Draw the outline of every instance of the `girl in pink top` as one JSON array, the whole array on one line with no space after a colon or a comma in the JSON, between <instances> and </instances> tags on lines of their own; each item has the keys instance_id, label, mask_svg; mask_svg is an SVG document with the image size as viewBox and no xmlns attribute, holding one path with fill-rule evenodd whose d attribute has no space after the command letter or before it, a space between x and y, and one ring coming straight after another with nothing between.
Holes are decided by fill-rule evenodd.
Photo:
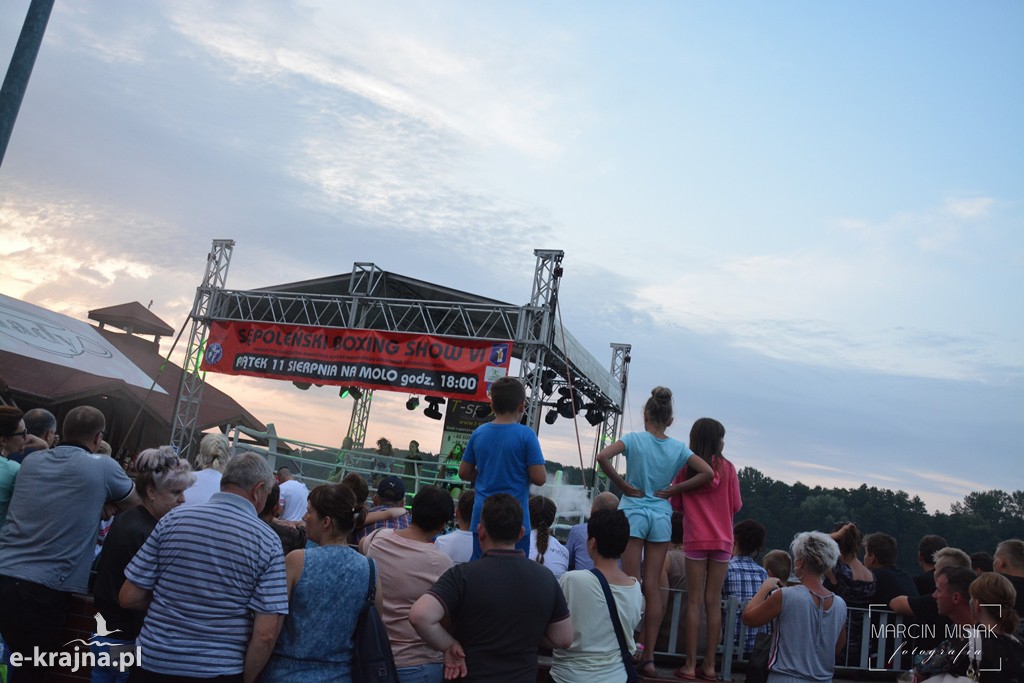
<instances>
[{"instance_id":1,"label":"girl in pink top","mask_svg":"<svg viewBox=\"0 0 1024 683\"><path fill-rule=\"evenodd\" d=\"M715 657L721 632L721 593L733 547L733 518L742 506L737 474L734 466L723 456L725 429L721 423L711 418L701 418L695 422L690 432L689 445L694 454L709 464L715 473L712 481L700 487L686 491L672 499L673 507L684 511L683 521L687 595L685 642L687 658L684 666L676 670L675 676L684 680L716 680ZM706 611L707 627L707 640L702 669L698 671L696 655L702 607ZM673 484L687 480L693 473L689 464L677 474Z\"/></svg>"}]
</instances>

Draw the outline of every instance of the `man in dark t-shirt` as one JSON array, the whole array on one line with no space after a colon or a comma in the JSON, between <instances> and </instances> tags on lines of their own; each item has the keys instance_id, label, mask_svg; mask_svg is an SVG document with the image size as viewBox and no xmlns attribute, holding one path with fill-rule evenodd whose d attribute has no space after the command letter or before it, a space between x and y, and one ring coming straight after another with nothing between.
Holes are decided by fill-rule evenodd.
<instances>
[{"instance_id":1,"label":"man in dark t-shirt","mask_svg":"<svg viewBox=\"0 0 1024 683\"><path fill-rule=\"evenodd\" d=\"M943 537L931 533L922 537L919 543L917 561L922 573L913 577L919 596L932 595L936 590L935 577L936 570L935 561L935 553L949 545Z\"/></svg>"},{"instance_id":2,"label":"man in dark t-shirt","mask_svg":"<svg viewBox=\"0 0 1024 683\"><path fill-rule=\"evenodd\" d=\"M1024 541L1017 539L1009 539L1003 541L999 544L993 557L993 569L1007 578L1013 586L1016 592L1016 599L1015 608L1024 623ZM1020 629L1024 633L1024 625Z\"/></svg>"},{"instance_id":3,"label":"man in dark t-shirt","mask_svg":"<svg viewBox=\"0 0 1024 683\"><path fill-rule=\"evenodd\" d=\"M524 534L522 506L509 494L494 494L484 503L478 533L483 554L479 560L457 565L446 571L432 588L413 605L409 618L419 635L431 646L444 653L445 679L465 676L466 681L501 681L511 683L535 683L538 664L538 649L542 646L564 648L572 644L573 631L565 598L553 574L547 569L527 558L515 545ZM454 634L448 633L439 623L446 617L452 618Z\"/></svg>"},{"instance_id":4,"label":"man in dark t-shirt","mask_svg":"<svg viewBox=\"0 0 1024 683\"><path fill-rule=\"evenodd\" d=\"M917 596L917 591L912 577L903 570L895 566L897 555L897 544L895 538L882 532L869 534L865 539L865 555L864 564L874 574L876 581L875 595L870 599L869 609L873 633L880 625L881 611L890 610L890 601L900 596ZM910 667L910 658L901 656L893 665L905 669ZM873 653L878 646L877 641L873 637L870 646ZM909 654L909 648L904 648L903 654Z\"/></svg>"}]
</instances>

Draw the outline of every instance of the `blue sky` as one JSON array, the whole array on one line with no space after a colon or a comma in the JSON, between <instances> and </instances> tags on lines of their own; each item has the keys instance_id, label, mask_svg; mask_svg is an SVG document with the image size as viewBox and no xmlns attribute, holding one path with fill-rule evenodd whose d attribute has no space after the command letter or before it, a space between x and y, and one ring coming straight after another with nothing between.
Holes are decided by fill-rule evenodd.
<instances>
[{"instance_id":1,"label":"blue sky","mask_svg":"<svg viewBox=\"0 0 1024 683\"><path fill-rule=\"evenodd\" d=\"M347 272L355 260L518 304L528 300L535 247L565 250L562 310L566 324L601 360L612 341L634 344L626 429L641 429L641 404L656 383L675 390L678 438L695 418L710 414L727 425L727 456L787 482L903 489L941 510L970 490L1024 488L1024 342L1022 291L1024 191L1024 6L1016 2L795 3L459 3L57 2L2 169L0 187L2 292L82 318L90 308L139 299L177 328L184 320L213 237L237 240L228 286L244 288ZM328 390L298 394L290 384L216 378L280 431L326 445L341 442L349 409ZM404 396L377 395L369 436L436 443L436 424L403 411ZM575 432L562 421L540 433L548 457L576 462ZM0 5L0 52L8 59L29 3L21 0ZM582 422L584 460L589 464L593 432Z\"/></svg>"}]
</instances>

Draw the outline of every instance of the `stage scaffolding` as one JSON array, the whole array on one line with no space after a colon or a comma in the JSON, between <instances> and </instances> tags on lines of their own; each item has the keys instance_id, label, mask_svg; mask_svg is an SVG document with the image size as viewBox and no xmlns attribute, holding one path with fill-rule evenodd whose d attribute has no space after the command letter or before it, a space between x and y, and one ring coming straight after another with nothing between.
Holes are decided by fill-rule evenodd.
<instances>
[{"instance_id":1,"label":"stage scaffolding","mask_svg":"<svg viewBox=\"0 0 1024 683\"><path fill-rule=\"evenodd\" d=\"M514 305L388 272L369 262L355 262L351 274L251 290L232 290L225 287L234 241L216 239L207 260L207 269L190 316L192 324L183 381L179 389L171 440L186 458L195 442L194 419L202 394L203 376L199 369L211 320L303 325L343 329L364 329L494 341L513 341L513 357L520 359L520 377L527 389L527 424L539 432L542 408L552 405L552 393L567 386L581 404L602 416L593 452L618 437L628 375L630 345L613 343L610 369L595 359L558 319L558 295L564 253L560 250L535 250L536 263L530 301L524 305ZM369 413L371 391L366 391L353 413L348 435L361 441Z\"/></svg>"}]
</instances>

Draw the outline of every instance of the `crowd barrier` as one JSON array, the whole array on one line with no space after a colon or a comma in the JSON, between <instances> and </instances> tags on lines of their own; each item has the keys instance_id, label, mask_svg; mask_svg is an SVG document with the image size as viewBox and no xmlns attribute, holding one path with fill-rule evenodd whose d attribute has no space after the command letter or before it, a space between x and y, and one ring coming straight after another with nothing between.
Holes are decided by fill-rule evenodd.
<instances>
[{"instance_id":1,"label":"crowd barrier","mask_svg":"<svg viewBox=\"0 0 1024 683\"><path fill-rule=\"evenodd\" d=\"M848 608L846 646L838 658L835 672L836 678L869 679L892 679L900 672L910 667L911 648L905 637L902 617L888 610L873 607L869 609ZM662 626L662 634L654 654L660 658L683 659L685 655L685 614L687 602L685 590L667 589L668 593L668 605ZM721 678L726 681L731 680L735 664L741 670L747 663L747 655L733 637L720 637L718 651L721 663ZM740 628L738 643L744 643L748 629L740 618L745 604L733 596L722 601L723 617L722 634L734 634L738 623ZM698 656L703 652L705 624L702 623Z\"/></svg>"}]
</instances>

